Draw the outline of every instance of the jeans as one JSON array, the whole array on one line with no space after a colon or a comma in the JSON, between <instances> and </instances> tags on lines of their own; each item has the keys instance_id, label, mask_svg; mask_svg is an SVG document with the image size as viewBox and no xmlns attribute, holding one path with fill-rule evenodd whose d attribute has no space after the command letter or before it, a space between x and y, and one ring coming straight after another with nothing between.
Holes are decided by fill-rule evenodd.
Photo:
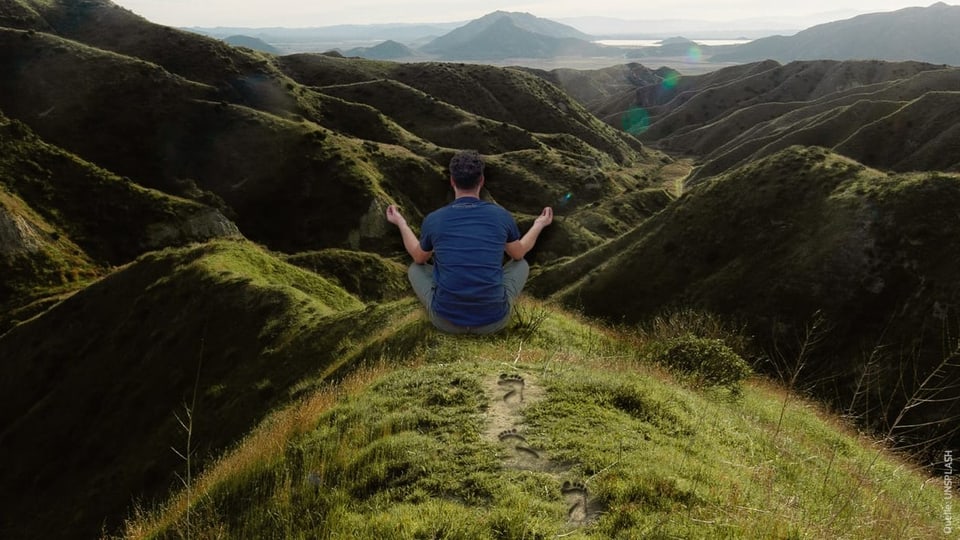
<instances>
[{"instance_id":1,"label":"jeans","mask_svg":"<svg viewBox=\"0 0 960 540\"><path fill-rule=\"evenodd\" d=\"M408 277L416 294L427 310L429 318L433 325L440 330L448 333L463 334L487 334L499 331L507 325L511 316L514 303L521 292L529 274L529 266L525 259L508 261L504 266L504 282L509 306L507 315L501 320L479 327L464 327L456 325L446 320L435 313L432 308L433 297L436 286L433 279L433 266L429 264L411 264L408 270Z\"/></svg>"}]
</instances>

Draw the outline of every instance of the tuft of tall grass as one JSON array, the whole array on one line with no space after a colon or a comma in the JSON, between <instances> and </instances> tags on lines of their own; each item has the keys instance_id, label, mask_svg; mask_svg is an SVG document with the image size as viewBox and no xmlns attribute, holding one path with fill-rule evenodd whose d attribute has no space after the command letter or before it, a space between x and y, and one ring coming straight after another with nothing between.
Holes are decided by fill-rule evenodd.
<instances>
[{"instance_id":1,"label":"tuft of tall grass","mask_svg":"<svg viewBox=\"0 0 960 540\"><path fill-rule=\"evenodd\" d=\"M730 319L708 311L689 308L671 308L635 326L634 331L641 342L662 342L686 336L694 336L699 338L720 340L735 353L743 358L751 358L755 352L755 346L751 337L747 332L746 326Z\"/></svg>"}]
</instances>

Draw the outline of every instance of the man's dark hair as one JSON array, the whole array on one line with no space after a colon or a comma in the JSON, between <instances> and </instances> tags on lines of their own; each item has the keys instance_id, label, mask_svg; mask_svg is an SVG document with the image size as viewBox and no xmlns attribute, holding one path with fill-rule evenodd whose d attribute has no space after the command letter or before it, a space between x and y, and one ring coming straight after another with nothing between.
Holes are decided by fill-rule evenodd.
<instances>
[{"instance_id":1,"label":"man's dark hair","mask_svg":"<svg viewBox=\"0 0 960 540\"><path fill-rule=\"evenodd\" d=\"M449 165L450 173L457 187L462 190L470 190L475 188L483 175L484 169L484 164L482 159L478 152L474 150L460 150L452 158Z\"/></svg>"}]
</instances>

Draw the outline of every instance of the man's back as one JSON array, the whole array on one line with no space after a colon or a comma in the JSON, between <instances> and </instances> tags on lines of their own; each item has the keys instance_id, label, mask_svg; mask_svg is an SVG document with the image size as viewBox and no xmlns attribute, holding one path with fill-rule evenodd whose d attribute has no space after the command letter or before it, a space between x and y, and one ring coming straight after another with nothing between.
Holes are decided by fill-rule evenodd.
<instances>
[{"instance_id":1,"label":"man's back","mask_svg":"<svg viewBox=\"0 0 960 540\"><path fill-rule=\"evenodd\" d=\"M420 245L423 250L434 252L434 278L436 286L432 307L438 315L459 326L472 327L483 326L502 319L508 314L509 307L503 281L504 245L521 238L515 221L509 212L495 204L472 197L460 197L450 204L431 213L424 220L421 232Z\"/></svg>"}]
</instances>

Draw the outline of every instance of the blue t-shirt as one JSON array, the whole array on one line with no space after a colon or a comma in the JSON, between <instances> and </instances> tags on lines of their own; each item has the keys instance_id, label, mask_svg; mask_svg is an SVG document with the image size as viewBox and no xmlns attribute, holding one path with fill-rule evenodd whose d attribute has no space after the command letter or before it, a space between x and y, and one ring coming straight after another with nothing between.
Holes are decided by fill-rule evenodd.
<instances>
[{"instance_id":1,"label":"blue t-shirt","mask_svg":"<svg viewBox=\"0 0 960 540\"><path fill-rule=\"evenodd\" d=\"M520 238L518 226L510 213L498 205L471 197L462 197L427 215L422 224L420 246L424 251L433 251L435 288L432 309L439 315L448 321L459 326L471 327L484 326L507 317L509 306L503 280L504 245Z\"/></svg>"}]
</instances>

